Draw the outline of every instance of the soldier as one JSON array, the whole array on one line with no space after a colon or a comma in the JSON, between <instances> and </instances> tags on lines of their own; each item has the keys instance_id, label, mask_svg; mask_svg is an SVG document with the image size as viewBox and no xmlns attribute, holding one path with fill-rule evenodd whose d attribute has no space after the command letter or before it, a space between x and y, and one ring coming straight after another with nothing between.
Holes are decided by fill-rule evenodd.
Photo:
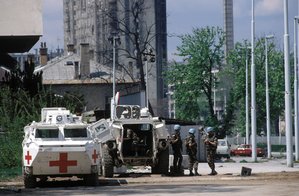
<instances>
[{"instance_id":1,"label":"soldier","mask_svg":"<svg viewBox=\"0 0 299 196\"><path fill-rule=\"evenodd\" d=\"M171 146L172 144L173 154L173 170L174 174L180 174L181 172L181 167L183 158L182 155L182 142L180 134L180 129L181 129L180 125L176 124L178 125L174 125L174 132L170 141Z\"/></svg>"},{"instance_id":2,"label":"soldier","mask_svg":"<svg viewBox=\"0 0 299 196\"><path fill-rule=\"evenodd\" d=\"M185 142L186 148L187 153L189 157L189 166L190 176L194 176L194 175L198 176L200 175L197 170L198 170L197 150L197 144L195 138L195 130L194 128L190 128L189 131L189 136L187 137ZM193 170L194 168L194 172L193 174Z\"/></svg>"},{"instance_id":3,"label":"soldier","mask_svg":"<svg viewBox=\"0 0 299 196\"><path fill-rule=\"evenodd\" d=\"M206 146L207 152L207 160L208 164L211 169L211 173L208 175L217 175L217 172L215 170L215 160L216 152L218 141L218 140L215 134L214 129L213 127L208 127L204 129L207 134L207 136L204 141L204 142Z\"/></svg>"},{"instance_id":4,"label":"soldier","mask_svg":"<svg viewBox=\"0 0 299 196\"><path fill-rule=\"evenodd\" d=\"M138 154L138 153L140 149L139 150L140 146L140 143L141 141L137 134L134 132L133 131L132 142L132 147L134 152L134 156L136 156L137 158Z\"/></svg>"}]
</instances>

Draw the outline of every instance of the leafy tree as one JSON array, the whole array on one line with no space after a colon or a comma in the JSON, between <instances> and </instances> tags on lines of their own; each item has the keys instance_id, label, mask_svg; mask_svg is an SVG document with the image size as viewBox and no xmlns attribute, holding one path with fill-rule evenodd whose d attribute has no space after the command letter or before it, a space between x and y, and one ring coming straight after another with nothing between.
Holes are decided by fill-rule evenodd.
<instances>
[{"instance_id":1,"label":"leafy tree","mask_svg":"<svg viewBox=\"0 0 299 196\"><path fill-rule=\"evenodd\" d=\"M220 70L222 66L223 58L224 32L219 27L206 27L204 28L197 28L193 29L192 34L188 34L180 36L182 43L182 45L177 48L178 52L178 55L184 58L184 63L176 63L170 67L166 74L167 76L168 83L175 86L174 96L176 102L175 106L177 117L186 120L200 121L200 116L208 116L205 120L207 125L217 125L217 118L214 112L213 92L214 84L217 88L217 83L215 74L213 74L213 70Z\"/></svg>"},{"instance_id":2,"label":"leafy tree","mask_svg":"<svg viewBox=\"0 0 299 196\"><path fill-rule=\"evenodd\" d=\"M41 109L45 107L65 107L73 112L79 111L80 113L83 109L82 106L84 102L83 96L67 93L61 96L54 93L50 88L46 89L41 86L41 81L42 73L38 74L34 74L34 65L30 63L26 63L24 72L17 68L6 75L5 82L0 85L0 113L2 114L0 117L0 143L3 145L0 145L0 168L9 168L21 165L22 151L23 127L34 120L39 121L41 117L40 116Z\"/></svg>"},{"instance_id":3,"label":"leafy tree","mask_svg":"<svg viewBox=\"0 0 299 196\"><path fill-rule=\"evenodd\" d=\"M32 97L38 93L38 89L41 88L42 84L42 72L34 74L34 70L35 66L33 62L29 61L26 61L24 65L24 70L22 71L17 67L9 72L6 72L5 75L4 81L3 83L9 86L11 90L16 91L20 89L22 89L28 92L29 92L30 96Z\"/></svg>"},{"instance_id":4,"label":"leafy tree","mask_svg":"<svg viewBox=\"0 0 299 196\"><path fill-rule=\"evenodd\" d=\"M274 42L270 42L268 46L268 64L269 90L271 123L278 122L278 117L283 114L284 106L284 81L283 58L283 53L277 49ZM244 43L237 43L234 50L229 55L228 61L232 68L232 70L235 74L233 90L234 100L234 107L238 108L235 112L237 113L235 121L235 128L241 131L242 134L245 134L245 85L246 81L245 72L246 49L248 46L245 41ZM259 133L265 129L266 118L265 85L265 41L261 38L256 41L255 51L256 81L256 104L257 126L257 132ZM249 107L250 105L250 81L251 77L250 72L250 52L248 52L249 66L248 78L249 92Z\"/></svg>"}]
</instances>

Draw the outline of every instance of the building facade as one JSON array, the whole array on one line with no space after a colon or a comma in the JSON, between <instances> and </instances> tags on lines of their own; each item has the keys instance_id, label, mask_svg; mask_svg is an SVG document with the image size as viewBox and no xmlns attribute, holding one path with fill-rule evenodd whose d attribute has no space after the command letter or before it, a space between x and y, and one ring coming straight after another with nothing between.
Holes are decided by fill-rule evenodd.
<instances>
[{"instance_id":1,"label":"building facade","mask_svg":"<svg viewBox=\"0 0 299 196\"><path fill-rule=\"evenodd\" d=\"M17 65L17 62L11 57L9 53L22 53L27 52L30 50L43 34L42 11L42 0L30 0L26 1L20 0L12 0L8 1L4 0L0 0L0 39L0 65L10 69Z\"/></svg>"},{"instance_id":2,"label":"building facade","mask_svg":"<svg viewBox=\"0 0 299 196\"><path fill-rule=\"evenodd\" d=\"M145 73L149 81L147 85L148 89L149 99L155 115L163 116L167 115L166 88L162 76L163 71L166 66L167 60L166 11L166 0L134 0L130 1L126 0L63 0L64 20L64 47L66 52L69 45L74 45L74 52L80 54L80 45L84 43L89 43L89 54L91 59L101 64L112 68L115 62L116 69L130 76L133 80L138 81L140 78L140 71L139 66L144 67ZM136 53L150 48L153 52L155 61L147 61L148 69L145 70L145 61L138 65L136 58ZM115 61L113 61L113 45L115 48ZM117 42L111 43L111 40L116 40L117 37Z\"/></svg>"}]
</instances>

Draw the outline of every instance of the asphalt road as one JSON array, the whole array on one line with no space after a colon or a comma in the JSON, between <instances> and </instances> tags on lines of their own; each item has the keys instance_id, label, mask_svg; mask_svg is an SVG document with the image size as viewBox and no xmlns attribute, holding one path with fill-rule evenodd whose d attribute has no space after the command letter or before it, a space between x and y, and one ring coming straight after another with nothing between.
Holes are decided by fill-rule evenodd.
<instances>
[{"instance_id":1,"label":"asphalt road","mask_svg":"<svg viewBox=\"0 0 299 196\"><path fill-rule=\"evenodd\" d=\"M185 176L178 177L144 174L133 174L125 176L121 176L115 175L115 177L110 179L100 178L100 184L96 187L92 187L84 186L83 180L70 179L55 180L41 184L36 189L24 189L22 178L18 178L10 182L0 182L0 195L79 195L124 195L128 196L143 195L148 195L152 196L161 195L178 195L182 196L187 195L233 195L251 195L295 195L299 195L299 191L298 187L299 181L299 163L294 163L294 167L286 167L286 159L274 159L270 160L258 158L258 162L253 163L250 157L233 157L234 162L223 160L216 163L216 168L219 174L216 176L207 176L210 171L206 163L199 163L199 172L203 176L188 176L188 170L185 170ZM252 173L250 176L240 176L242 167L252 168Z\"/></svg>"}]
</instances>

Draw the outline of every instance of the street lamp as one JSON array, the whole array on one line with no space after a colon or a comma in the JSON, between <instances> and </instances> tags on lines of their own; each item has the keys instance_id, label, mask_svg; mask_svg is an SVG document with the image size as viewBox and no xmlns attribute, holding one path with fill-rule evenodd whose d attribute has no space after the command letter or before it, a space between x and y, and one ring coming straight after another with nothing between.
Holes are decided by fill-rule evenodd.
<instances>
[{"instance_id":1,"label":"street lamp","mask_svg":"<svg viewBox=\"0 0 299 196\"><path fill-rule=\"evenodd\" d=\"M149 108L149 91L148 76L148 61L153 62L155 62L155 55L153 54L153 50L151 47L150 49L146 49L144 53L143 52L144 56L145 65L146 73L146 107Z\"/></svg>"},{"instance_id":2,"label":"street lamp","mask_svg":"<svg viewBox=\"0 0 299 196\"><path fill-rule=\"evenodd\" d=\"M214 75L214 115L218 116L217 115L216 108L216 73L220 72L219 71L218 69L212 69L211 73Z\"/></svg>"},{"instance_id":3,"label":"street lamp","mask_svg":"<svg viewBox=\"0 0 299 196\"><path fill-rule=\"evenodd\" d=\"M299 160L299 147L298 124L298 78L297 73L298 75L297 62L297 39L296 32L296 28L299 28L298 23L298 21L299 19L297 15L294 19L294 122L295 140L295 156L296 160ZM299 33L299 29L297 29L298 32L297 33Z\"/></svg>"},{"instance_id":4,"label":"street lamp","mask_svg":"<svg viewBox=\"0 0 299 196\"><path fill-rule=\"evenodd\" d=\"M251 30L251 127L252 147L252 158L253 162L257 162L256 140L256 96L256 79L255 70L254 53L255 45L254 40L255 36L255 32L254 9L254 0L252 0L252 11Z\"/></svg>"},{"instance_id":5,"label":"street lamp","mask_svg":"<svg viewBox=\"0 0 299 196\"><path fill-rule=\"evenodd\" d=\"M251 47L248 47L246 41L245 43L246 47L241 47L244 48L245 48L245 56L246 72L246 86L245 84L246 88L245 104L246 108L246 144L249 144L249 101L248 103L249 99L248 84L248 49L251 49Z\"/></svg>"},{"instance_id":6,"label":"street lamp","mask_svg":"<svg viewBox=\"0 0 299 196\"><path fill-rule=\"evenodd\" d=\"M285 114L286 134L286 145L287 167L293 167L293 160L292 131L291 108L291 96L290 77L290 73L289 52L289 37L288 30L289 32L288 21L288 0L284 0L284 62L285 82Z\"/></svg>"},{"instance_id":7,"label":"street lamp","mask_svg":"<svg viewBox=\"0 0 299 196\"><path fill-rule=\"evenodd\" d=\"M114 119L115 117L115 108L116 106L115 93L116 95L115 90L115 75L116 59L116 41L120 42L120 37L116 35L114 35L108 39L110 40L108 41L112 41L113 47L113 72L112 70L113 74L113 95L111 107L111 119Z\"/></svg>"},{"instance_id":8,"label":"street lamp","mask_svg":"<svg viewBox=\"0 0 299 196\"><path fill-rule=\"evenodd\" d=\"M266 87L266 116L267 134L267 140L268 158L271 158L271 145L270 138L271 134L270 127L270 112L269 99L269 95L268 78L268 44L268 40L274 38L274 36L273 35L269 35L265 37L265 59L266 57L265 63Z\"/></svg>"}]
</instances>

